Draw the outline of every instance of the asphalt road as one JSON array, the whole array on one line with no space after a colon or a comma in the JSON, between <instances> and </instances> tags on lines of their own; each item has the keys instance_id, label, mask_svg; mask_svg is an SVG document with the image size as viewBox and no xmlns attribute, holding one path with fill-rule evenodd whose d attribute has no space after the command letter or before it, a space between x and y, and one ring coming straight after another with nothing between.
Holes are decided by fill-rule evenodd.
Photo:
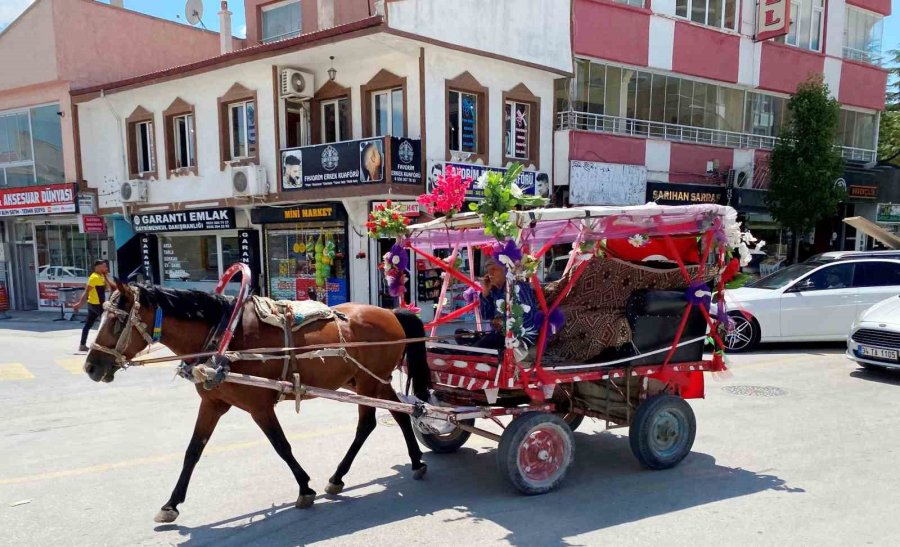
<instances>
[{"instance_id":1,"label":"asphalt road","mask_svg":"<svg viewBox=\"0 0 900 547\"><path fill-rule=\"evenodd\" d=\"M312 510L294 510L297 488L291 474L247 415L234 409L223 418L197 469L177 523L158 525L151 520L174 486L199 403L192 384L173 377L172 368L130 369L109 385L94 384L79 369L84 358L71 352L77 342L77 330L39 331L56 326L0 322L0 543L7 545L369 545L472 545L476 544L557 545L895 545L900 534L900 465L896 465L900 450L900 375L867 373L842 357L841 347L766 348L759 354L730 357L730 375L707 379L707 399L692 402L699 430L692 454L677 468L661 472L642 471L630 453L626 430L604 431L600 422L586 421L576 435L576 461L561 489L541 497L518 496L497 474L492 442L474 437L455 455L425 454L430 469L425 481L413 481L400 431L385 413L346 479L347 491L336 498L322 495L327 480L352 440L357 415L353 406L326 401L305 402L299 417L288 403L278 411L295 452L321 494Z\"/></svg>"}]
</instances>

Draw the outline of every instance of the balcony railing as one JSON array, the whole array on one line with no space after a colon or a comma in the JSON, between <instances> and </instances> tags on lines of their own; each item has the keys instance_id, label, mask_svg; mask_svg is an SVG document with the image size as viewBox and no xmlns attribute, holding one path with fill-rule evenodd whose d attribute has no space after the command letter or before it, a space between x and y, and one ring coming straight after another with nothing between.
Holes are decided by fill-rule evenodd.
<instances>
[{"instance_id":1,"label":"balcony railing","mask_svg":"<svg viewBox=\"0 0 900 547\"><path fill-rule=\"evenodd\" d=\"M700 128L683 125L574 111L566 111L558 113L556 130L576 130L601 133L607 133L689 143L731 147L736 148L752 148L772 150L779 139L773 136L759 135L715 129ZM875 151L856 148L842 147L842 154L845 159L864 162L871 162L875 160Z\"/></svg>"},{"instance_id":2,"label":"balcony railing","mask_svg":"<svg viewBox=\"0 0 900 547\"><path fill-rule=\"evenodd\" d=\"M843 58L870 64L877 66L883 66L884 59L880 53L852 48L844 45L843 50Z\"/></svg>"}]
</instances>

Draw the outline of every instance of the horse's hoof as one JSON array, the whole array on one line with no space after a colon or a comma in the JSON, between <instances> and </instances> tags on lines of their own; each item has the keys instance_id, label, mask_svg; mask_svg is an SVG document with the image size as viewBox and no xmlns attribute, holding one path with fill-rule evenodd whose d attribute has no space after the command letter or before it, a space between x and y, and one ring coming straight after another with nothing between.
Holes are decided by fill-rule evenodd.
<instances>
[{"instance_id":1,"label":"horse's hoof","mask_svg":"<svg viewBox=\"0 0 900 547\"><path fill-rule=\"evenodd\" d=\"M167 508L163 507L157 514L153 520L157 523L170 523L175 521L179 515L179 510L172 508Z\"/></svg>"},{"instance_id":2,"label":"horse's hoof","mask_svg":"<svg viewBox=\"0 0 900 547\"><path fill-rule=\"evenodd\" d=\"M325 490L327 494L332 495L336 495L340 494L343 490L345 486L343 482L336 484L330 481L329 481L327 486Z\"/></svg>"},{"instance_id":3,"label":"horse's hoof","mask_svg":"<svg viewBox=\"0 0 900 547\"><path fill-rule=\"evenodd\" d=\"M422 480L425 476L427 472L427 465L423 463L420 468L413 470L413 480Z\"/></svg>"},{"instance_id":4,"label":"horse's hoof","mask_svg":"<svg viewBox=\"0 0 900 547\"><path fill-rule=\"evenodd\" d=\"M295 503L295 507L299 509L306 509L312 507L313 504L316 497L315 493L312 494L300 495Z\"/></svg>"}]
</instances>

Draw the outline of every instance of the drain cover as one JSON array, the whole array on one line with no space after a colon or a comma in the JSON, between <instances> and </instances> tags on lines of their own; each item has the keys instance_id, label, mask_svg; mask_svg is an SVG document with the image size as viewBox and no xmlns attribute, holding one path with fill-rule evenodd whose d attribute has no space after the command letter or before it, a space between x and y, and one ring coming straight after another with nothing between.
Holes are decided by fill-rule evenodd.
<instances>
[{"instance_id":1,"label":"drain cover","mask_svg":"<svg viewBox=\"0 0 900 547\"><path fill-rule=\"evenodd\" d=\"M736 386L727 386L722 388L725 392L733 395L759 397L776 397L786 395L786 391L780 388L772 386L763 386L740 385Z\"/></svg>"}]
</instances>

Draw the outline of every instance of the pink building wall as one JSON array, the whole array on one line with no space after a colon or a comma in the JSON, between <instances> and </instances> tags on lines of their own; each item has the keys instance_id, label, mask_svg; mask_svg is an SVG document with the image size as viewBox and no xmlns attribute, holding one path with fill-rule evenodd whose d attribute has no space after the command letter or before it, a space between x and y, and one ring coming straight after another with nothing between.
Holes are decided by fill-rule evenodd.
<instances>
[{"instance_id":1,"label":"pink building wall","mask_svg":"<svg viewBox=\"0 0 900 547\"><path fill-rule=\"evenodd\" d=\"M675 25L672 69L676 72L733 83L738 82L740 40L738 36L678 20Z\"/></svg>"},{"instance_id":2,"label":"pink building wall","mask_svg":"<svg viewBox=\"0 0 900 547\"><path fill-rule=\"evenodd\" d=\"M847 5L857 6L886 16L891 14L891 0L846 0Z\"/></svg>"},{"instance_id":3,"label":"pink building wall","mask_svg":"<svg viewBox=\"0 0 900 547\"><path fill-rule=\"evenodd\" d=\"M572 25L574 50L576 55L583 55L640 66L648 66L650 11L599 0L576 0Z\"/></svg>"},{"instance_id":4,"label":"pink building wall","mask_svg":"<svg viewBox=\"0 0 900 547\"><path fill-rule=\"evenodd\" d=\"M770 90L790 94L795 92L798 84L804 81L812 74L823 74L825 56L821 54L786 45L769 42L764 42L762 47L759 88L766 90Z\"/></svg>"},{"instance_id":5,"label":"pink building wall","mask_svg":"<svg viewBox=\"0 0 900 547\"><path fill-rule=\"evenodd\" d=\"M879 110L884 110L885 98L884 90L887 82L887 71L874 66L845 59L842 66L839 95L840 103L854 106Z\"/></svg>"}]
</instances>

